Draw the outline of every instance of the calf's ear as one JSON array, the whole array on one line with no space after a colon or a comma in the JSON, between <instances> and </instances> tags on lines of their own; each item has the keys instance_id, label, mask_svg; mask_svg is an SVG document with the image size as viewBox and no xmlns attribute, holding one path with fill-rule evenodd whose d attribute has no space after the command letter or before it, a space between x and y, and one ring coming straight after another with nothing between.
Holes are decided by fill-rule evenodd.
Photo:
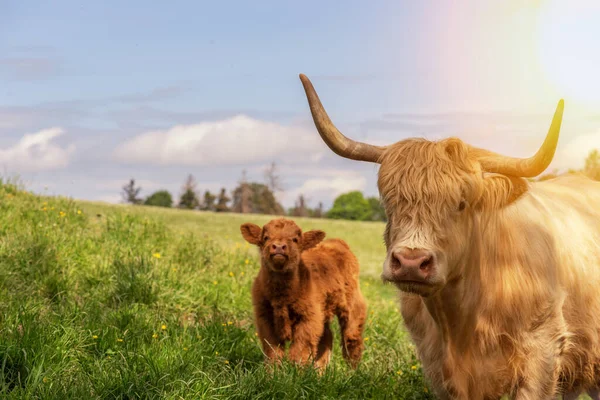
<instances>
[{"instance_id":1,"label":"calf's ear","mask_svg":"<svg viewBox=\"0 0 600 400\"><path fill-rule=\"evenodd\" d=\"M240 226L240 230L243 237L247 242L251 244L258 245L260 242L261 233L262 229L258 225L251 223L245 223Z\"/></svg>"},{"instance_id":2,"label":"calf's ear","mask_svg":"<svg viewBox=\"0 0 600 400\"><path fill-rule=\"evenodd\" d=\"M325 238L326 234L323 230L312 230L303 233L302 238L302 249L305 250L309 249L315 246L321 242Z\"/></svg>"}]
</instances>

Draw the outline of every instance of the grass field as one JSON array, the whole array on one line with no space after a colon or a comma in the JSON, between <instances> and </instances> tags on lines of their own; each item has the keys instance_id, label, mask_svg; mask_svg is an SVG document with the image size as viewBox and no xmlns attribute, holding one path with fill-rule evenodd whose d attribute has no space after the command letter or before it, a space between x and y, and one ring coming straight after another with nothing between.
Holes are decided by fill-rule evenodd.
<instances>
[{"instance_id":1,"label":"grass field","mask_svg":"<svg viewBox=\"0 0 600 400\"><path fill-rule=\"evenodd\" d=\"M383 224L307 219L296 219L302 229L323 228L329 236L347 239L362 264L361 285L370 309L365 334L366 348L360 368L353 372L341 358L339 334L334 324L335 350L331 366L321 378L311 368L301 369L286 365L269 375L264 365L252 318L250 286L259 267L257 251L242 240L238 225L247 221L264 224L269 216L220 214L137 207L113 206L34 196L5 183L0 185L0 398L27 399L157 398L176 399L268 399L295 398L318 399L431 399L413 349L402 326L394 288L382 285L379 276L384 253L382 238Z\"/></svg>"}]
</instances>

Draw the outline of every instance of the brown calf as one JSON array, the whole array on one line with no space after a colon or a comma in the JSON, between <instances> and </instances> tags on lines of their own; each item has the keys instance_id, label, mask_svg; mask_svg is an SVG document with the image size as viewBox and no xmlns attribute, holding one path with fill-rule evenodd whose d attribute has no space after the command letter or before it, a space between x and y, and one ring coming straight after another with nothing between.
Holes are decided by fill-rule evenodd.
<instances>
[{"instance_id":1,"label":"brown calf","mask_svg":"<svg viewBox=\"0 0 600 400\"><path fill-rule=\"evenodd\" d=\"M345 242L339 239L323 240L326 234L320 230L302 232L294 221L282 218L272 220L262 228L252 223L241 224L240 230L245 240L259 247L261 258L261 267L252 287L253 306L258 333L268 362L276 361L284 357L286 341L291 341L289 359L303 365L311 359L320 370L329 363L333 341L330 323L337 314L342 336L342 354L354 369L362 357L363 345L362 333L366 316L366 304L360 290L358 281L359 269L358 261Z\"/></svg>"}]
</instances>

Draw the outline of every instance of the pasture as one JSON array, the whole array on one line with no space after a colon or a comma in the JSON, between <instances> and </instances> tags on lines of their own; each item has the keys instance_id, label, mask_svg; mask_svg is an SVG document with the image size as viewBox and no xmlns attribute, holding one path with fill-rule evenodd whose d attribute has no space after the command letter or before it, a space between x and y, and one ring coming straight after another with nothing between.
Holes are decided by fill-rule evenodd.
<instances>
[{"instance_id":1,"label":"pasture","mask_svg":"<svg viewBox=\"0 0 600 400\"><path fill-rule=\"evenodd\" d=\"M116 398L272 399L279 398L330 399L433 399L424 381L418 361L402 326L394 288L381 283L379 276L384 255L383 224L296 218L302 229L324 229L328 236L346 239L361 262L361 287L368 304L368 318L365 330L365 352L358 370L353 371L342 361L337 322L332 326L335 338L333 363L321 378L311 369L299 369L287 364L270 374L265 367L253 323L250 288L260 263L256 249L246 244L239 233L239 224L249 221L262 225L272 217L266 216L206 213L141 207L124 207L35 196L9 184L0 184L0 397L9 399Z\"/></svg>"}]
</instances>

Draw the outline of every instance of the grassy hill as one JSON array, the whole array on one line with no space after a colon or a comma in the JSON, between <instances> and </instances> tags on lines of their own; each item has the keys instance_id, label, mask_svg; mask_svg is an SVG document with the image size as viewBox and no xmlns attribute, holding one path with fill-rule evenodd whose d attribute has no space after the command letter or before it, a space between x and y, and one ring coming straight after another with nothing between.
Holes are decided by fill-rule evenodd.
<instances>
[{"instance_id":1,"label":"grassy hill","mask_svg":"<svg viewBox=\"0 0 600 400\"><path fill-rule=\"evenodd\" d=\"M250 286L259 267L258 252L242 240L238 225L247 221L263 224L271 218L267 216L206 213L140 207L113 206L34 196L9 185L0 183L0 398L73 398L262 399L285 398L328 399L419 399L432 398L426 387L412 347L402 326L393 288L382 284L379 277L384 255L383 224L307 219L295 219L303 229L320 228L330 236L346 239L361 261L361 287L368 301L369 315L366 327L366 350L358 371L349 370L341 355L337 322L334 326L335 350L331 366L321 378L312 369L298 369L286 364L271 375L264 367L252 319Z\"/></svg>"}]
</instances>

